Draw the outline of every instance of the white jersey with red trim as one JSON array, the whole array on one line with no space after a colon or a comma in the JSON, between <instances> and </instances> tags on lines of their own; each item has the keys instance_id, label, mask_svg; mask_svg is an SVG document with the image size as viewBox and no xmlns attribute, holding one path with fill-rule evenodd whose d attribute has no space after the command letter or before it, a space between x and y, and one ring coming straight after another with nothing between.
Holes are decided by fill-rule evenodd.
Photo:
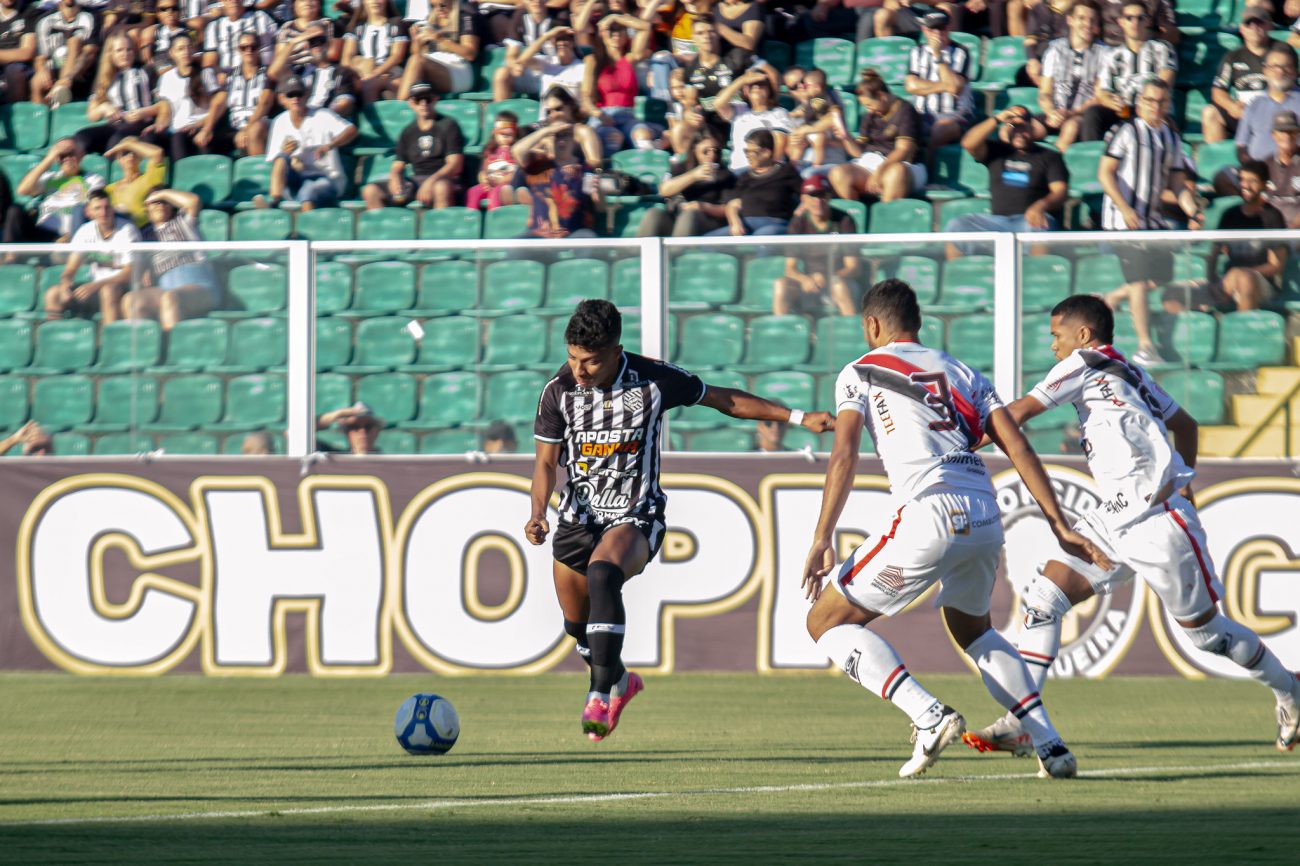
<instances>
[{"instance_id":1,"label":"white jersey with red trim","mask_svg":"<svg viewBox=\"0 0 1300 866\"><path fill-rule=\"evenodd\" d=\"M910 499L937 485L992 494L991 480L983 460L971 450L982 440L988 416L1003 405L989 379L943 351L912 342L895 342L872 351L844 367L836 382L837 413L850 409L864 415L896 498Z\"/></svg>"},{"instance_id":2,"label":"white jersey with red trim","mask_svg":"<svg viewBox=\"0 0 1300 866\"><path fill-rule=\"evenodd\" d=\"M1089 467L1103 499L1099 515L1110 528L1119 529L1132 525L1194 478L1194 472L1170 445L1165 421L1179 410L1178 404L1139 366L1132 363L1111 346L1079 348L1057 364L1029 394L1047 408L1070 403L1076 408Z\"/></svg>"}]
</instances>

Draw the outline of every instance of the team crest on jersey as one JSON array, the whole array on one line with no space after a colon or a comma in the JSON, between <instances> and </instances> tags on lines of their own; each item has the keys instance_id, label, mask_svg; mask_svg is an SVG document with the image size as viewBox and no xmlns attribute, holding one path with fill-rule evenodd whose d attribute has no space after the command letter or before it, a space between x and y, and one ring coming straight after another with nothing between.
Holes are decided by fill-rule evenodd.
<instances>
[{"instance_id":1,"label":"team crest on jersey","mask_svg":"<svg viewBox=\"0 0 1300 866\"><path fill-rule=\"evenodd\" d=\"M623 392L622 398L625 411L630 412L637 412L641 410L643 406L643 397L640 389L630 389Z\"/></svg>"},{"instance_id":2,"label":"team crest on jersey","mask_svg":"<svg viewBox=\"0 0 1300 866\"><path fill-rule=\"evenodd\" d=\"M1077 606L1063 619L1061 648L1049 674L1056 677L1100 676L1113 668L1125 654L1141 624L1146 591L1140 577L1116 585L1111 593L1096 596ZM1005 573L1015 593L1002 621L994 612L995 624L1005 623L1006 636L1013 641L1020 621L1027 627L1039 626L1041 614L1021 608L1026 586L1044 564L1038 551L1059 549L1042 513L1015 470L1006 470L993 479L1005 533ZM1046 466L1047 472L1067 521L1073 524L1080 516L1102 507L1102 501L1088 475L1062 467Z\"/></svg>"},{"instance_id":3,"label":"team crest on jersey","mask_svg":"<svg viewBox=\"0 0 1300 866\"><path fill-rule=\"evenodd\" d=\"M951 510L949 516L953 534L964 536L970 534L971 524L969 515L966 511L960 510Z\"/></svg>"}]
</instances>

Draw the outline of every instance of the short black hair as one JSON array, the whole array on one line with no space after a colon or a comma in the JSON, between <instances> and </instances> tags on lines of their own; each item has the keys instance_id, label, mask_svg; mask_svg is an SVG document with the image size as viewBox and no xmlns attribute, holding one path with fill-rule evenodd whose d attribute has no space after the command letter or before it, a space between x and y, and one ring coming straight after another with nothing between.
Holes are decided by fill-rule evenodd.
<instances>
[{"instance_id":1,"label":"short black hair","mask_svg":"<svg viewBox=\"0 0 1300 866\"><path fill-rule=\"evenodd\" d=\"M766 129L759 128L750 131L745 137L745 143L752 143L758 147L769 150L775 150L775 140L771 131Z\"/></svg>"},{"instance_id":2,"label":"short black hair","mask_svg":"<svg viewBox=\"0 0 1300 866\"><path fill-rule=\"evenodd\" d=\"M88 193L87 198L87 204L88 202L100 199L112 201L108 192L103 188L96 188Z\"/></svg>"},{"instance_id":3,"label":"short black hair","mask_svg":"<svg viewBox=\"0 0 1300 866\"><path fill-rule=\"evenodd\" d=\"M1105 344L1113 343L1114 336L1114 316L1109 306L1097 296L1080 294L1067 297L1052 308L1051 316L1069 320L1088 327L1092 330L1095 338Z\"/></svg>"},{"instance_id":4,"label":"short black hair","mask_svg":"<svg viewBox=\"0 0 1300 866\"><path fill-rule=\"evenodd\" d=\"M483 435L483 440L485 443L489 441L500 441L517 442L517 437L513 427L506 421L498 419L491 422L486 429Z\"/></svg>"},{"instance_id":5,"label":"short black hair","mask_svg":"<svg viewBox=\"0 0 1300 866\"><path fill-rule=\"evenodd\" d=\"M920 306L915 292L906 281L891 278L875 283L862 297L862 317L873 316L897 330L912 332L920 331L921 323Z\"/></svg>"},{"instance_id":6,"label":"short black hair","mask_svg":"<svg viewBox=\"0 0 1300 866\"><path fill-rule=\"evenodd\" d=\"M1250 173L1267 183L1270 176L1268 167L1264 162L1257 160L1248 160L1240 164L1239 173L1246 172Z\"/></svg>"},{"instance_id":7,"label":"short black hair","mask_svg":"<svg viewBox=\"0 0 1300 866\"><path fill-rule=\"evenodd\" d=\"M595 351L607 349L619 344L621 339L621 315L614 303L601 299L589 299L579 302L565 329L565 344Z\"/></svg>"}]
</instances>

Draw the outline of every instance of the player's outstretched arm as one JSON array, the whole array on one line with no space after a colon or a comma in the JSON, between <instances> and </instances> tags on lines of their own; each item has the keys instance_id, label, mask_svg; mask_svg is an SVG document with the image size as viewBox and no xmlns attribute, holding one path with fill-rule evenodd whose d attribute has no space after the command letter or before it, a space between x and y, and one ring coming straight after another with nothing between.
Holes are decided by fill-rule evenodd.
<instances>
[{"instance_id":1,"label":"player's outstretched arm","mask_svg":"<svg viewBox=\"0 0 1300 866\"><path fill-rule=\"evenodd\" d=\"M1027 395L1014 401L1004 408L1018 427L1022 426L1026 421L1046 411L1046 407L1032 396ZM993 444L994 440L986 433L982 439L973 450L979 450Z\"/></svg>"},{"instance_id":2,"label":"player's outstretched arm","mask_svg":"<svg viewBox=\"0 0 1300 866\"><path fill-rule=\"evenodd\" d=\"M855 410L844 410L835 420L835 438L824 483L821 507L813 542L806 560L801 586L805 589L806 597L815 601L820 595L824 579L835 565L834 531L853 485L859 453L859 444L865 416Z\"/></svg>"},{"instance_id":3,"label":"player's outstretched arm","mask_svg":"<svg viewBox=\"0 0 1300 866\"><path fill-rule=\"evenodd\" d=\"M1074 555L1094 563L1108 572L1114 564L1089 540L1071 528L1065 518L1045 470L1011 413L1000 407L989 414L987 424L988 434L1010 460L1042 511L1062 548ZM1041 407L1033 398L1021 398L1016 404L1028 399Z\"/></svg>"},{"instance_id":4,"label":"player's outstretched arm","mask_svg":"<svg viewBox=\"0 0 1300 866\"><path fill-rule=\"evenodd\" d=\"M700 403L731 417L746 419L797 423L815 433L821 433L835 428L835 418L828 412L805 412L794 410L741 390L709 385Z\"/></svg>"},{"instance_id":5,"label":"player's outstretched arm","mask_svg":"<svg viewBox=\"0 0 1300 866\"><path fill-rule=\"evenodd\" d=\"M556 475L556 468L560 451L560 444L535 440L536 453L534 471L531 486L531 515L525 526L524 533L527 540L534 545L542 544L549 533L549 523L547 519L547 509L555 487Z\"/></svg>"}]
</instances>

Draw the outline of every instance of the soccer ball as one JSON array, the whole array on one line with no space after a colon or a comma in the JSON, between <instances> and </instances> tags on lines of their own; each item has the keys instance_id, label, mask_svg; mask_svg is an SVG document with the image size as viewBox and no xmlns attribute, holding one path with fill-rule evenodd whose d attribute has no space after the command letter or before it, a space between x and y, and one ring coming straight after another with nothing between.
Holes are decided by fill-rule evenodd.
<instances>
[{"instance_id":1,"label":"soccer ball","mask_svg":"<svg viewBox=\"0 0 1300 866\"><path fill-rule=\"evenodd\" d=\"M398 708L394 723L395 736L399 744L409 753L420 755L441 755L450 750L457 741L460 731L460 720L455 708L446 698L430 693L418 693L405 700Z\"/></svg>"}]
</instances>

